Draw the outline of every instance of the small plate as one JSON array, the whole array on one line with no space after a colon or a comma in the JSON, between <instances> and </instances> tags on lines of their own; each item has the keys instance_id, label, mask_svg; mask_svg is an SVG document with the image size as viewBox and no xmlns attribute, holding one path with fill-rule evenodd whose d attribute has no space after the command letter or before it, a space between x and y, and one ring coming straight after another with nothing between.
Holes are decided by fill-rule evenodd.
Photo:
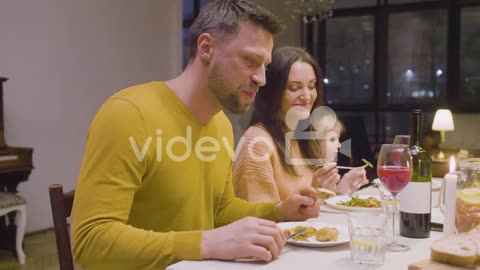
<instances>
[{"instance_id":1,"label":"small plate","mask_svg":"<svg viewBox=\"0 0 480 270\"><path fill-rule=\"evenodd\" d=\"M277 224L279 228L283 230L293 228L297 226L304 226L313 227L317 229L317 230L323 227L335 228L339 231L339 235L337 241L319 242L321 241L316 240L314 235L306 239L309 241L299 241L292 238L287 240L287 243L294 245L308 247L330 247L335 246L349 242L349 233L346 225L336 224L331 224L319 222L283 222Z\"/></svg>"},{"instance_id":2,"label":"small plate","mask_svg":"<svg viewBox=\"0 0 480 270\"><path fill-rule=\"evenodd\" d=\"M380 212L382 211L381 207L372 208L364 207L355 207L340 205L337 203L351 201L352 197L348 195L339 195L326 200L325 201L326 204L332 208L345 211L355 211ZM380 200L379 196L373 195L358 195L358 197L362 199L366 199L369 197L374 197L379 200ZM353 195L351 196L355 196L357 195Z\"/></svg>"},{"instance_id":3,"label":"small plate","mask_svg":"<svg viewBox=\"0 0 480 270\"><path fill-rule=\"evenodd\" d=\"M443 180L442 178L434 177L432 177L432 190L440 190Z\"/></svg>"},{"instance_id":4,"label":"small plate","mask_svg":"<svg viewBox=\"0 0 480 270\"><path fill-rule=\"evenodd\" d=\"M444 216L443 212L441 212L440 208L432 208L431 213L431 222L436 224L440 224L443 225L444 223Z\"/></svg>"}]
</instances>

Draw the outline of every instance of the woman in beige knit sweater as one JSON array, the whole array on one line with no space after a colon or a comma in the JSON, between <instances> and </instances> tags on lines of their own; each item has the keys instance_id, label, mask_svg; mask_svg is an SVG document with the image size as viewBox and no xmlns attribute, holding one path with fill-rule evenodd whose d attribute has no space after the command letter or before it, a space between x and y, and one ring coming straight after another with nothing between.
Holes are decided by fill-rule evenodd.
<instances>
[{"instance_id":1,"label":"woman in beige knit sweater","mask_svg":"<svg viewBox=\"0 0 480 270\"><path fill-rule=\"evenodd\" d=\"M285 199L288 195L298 193L302 186L310 186L327 188L340 194L351 194L367 182L365 170L352 170L348 172L341 178L334 162L327 162L325 166L318 169L314 165L328 161L327 152L337 152L339 146L338 139L331 132L340 132L341 124L333 117L324 117L311 125L309 121L314 118L315 113L322 118L328 111L328 107L318 107L323 104L324 94L322 83L323 79L320 68L314 59L302 49L293 47L285 47L275 50L272 56L272 61L266 72L266 85L262 87L257 95L251 125L238 143L239 151L233 167L233 182L236 195L241 198L251 201L279 201ZM329 133L331 140L326 140ZM332 116L333 111L326 116ZM312 117L308 117L312 111ZM320 132L321 138L317 136Z\"/></svg>"}]
</instances>

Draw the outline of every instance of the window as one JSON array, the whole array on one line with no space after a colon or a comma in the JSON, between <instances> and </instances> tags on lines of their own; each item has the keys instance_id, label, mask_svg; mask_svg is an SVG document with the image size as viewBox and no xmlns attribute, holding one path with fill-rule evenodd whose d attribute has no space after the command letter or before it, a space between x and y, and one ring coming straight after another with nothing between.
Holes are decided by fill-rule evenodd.
<instances>
[{"instance_id":1,"label":"window","mask_svg":"<svg viewBox=\"0 0 480 270\"><path fill-rule=\"evenodd\" d=\"M336 0L335 3L335 8L345 8L358 7L371 6L375 6L377 2L377 0L354 0L356 1L348 0Z\"/></svg>"},{"instance_id":2,"label":"window","mask_svg":"<svg viewBox=\"0 0 480 270\"><path fill-rule=\"evenodd\" d=\"M411 121L410 114L403 112L386 112L381 114L380 115L380 122L382 127L385 127L379 132L383 132L383 137L386 142L393 142L395 135L404 134L408 134L409 128ZM426 123L432 123L434 115L434 112L424 112L423 124L425 128Z\"/></svg>"},{"instance_id":3,"label":"window","mask_svg":"<svg viewBox=\"0 0 480 270\"><path fill-rule=\"evenodd\" d=\"M183 6L182 4L183 12L183 21L193 21L197 14L195 13L198 11L194 11L194 1L192 0L183 0ZM185 26L185 23L184 24Z\"/></svg>"},{"instance_id":4,"label":"window","mask_svg":"<svg viewBox=\"0 0 480 270\"><path fill-rule=\"evenodd\" d=\"M388 3L391 4L396 4L413 3L418 3L432 1L436 1L434 0L388 0Z\"/></svg>"},{"instance_id":5,"label":"window","mask_svg":"<svg viewBox=\"0 0 480 270\"><path fill-rule=\"evenodd\" d=\"M388 104L414 104L427 103L434 104L440 102L445 103L446 44L447 16L445 9L438 9L416 12L407 12L391 14L389 17L387 81L386 98Z\"/></svg>"},{"instance_id":6,"label":"window","mask_svg":"<svg viewBox=\"0 0 480 270\"><path fill-rule=\"evenodd\" d=\"M373 103L373 64L374 34L373 30L374 24L374 20L373 16L356 16L354 17L348 17L332 18L332 23L328 23L326 29L326 34L328 42L326 45L327 66L325 79L324 81L328 88L326 102L328 104L339 104L347 102L360 104ZM358 44L362 44L362 49L358 50Z\"/></svg>"},{"instance_id":7,"label":"window","mask_svg":"<svg viewBox=\"0 0 480 270\"><path fill-rule=\"evenodd\" d=\"M476 7L472 8L465 8L461 10L461 24L460 57L460 67L459 90L459 99L461 103L468 103L474 106L480 107L480 26L480 7Z\"/></svg>"},{"instance_id":8,"label":"window","mask_svg":"<svg viewBox=\"0 0 480 270\"><path fill-rule=\"evenodd\" d=\"M425 123L430 123L434 111L441 106L450 108L457 112L480 112L480 40L480 0L361 0L355 1L337 0L332 17L324 21L311 23L303 27L304 31L303 46L307 48L315 55L325 71L326 102L341 116L355 115L363 117L371 143L377 145L391 141L393 134L408 134L409 112L415 108L420 108L426 112ZM424 128L427 133L430 127L425 124Z\"/></svg>"},{"instance_id":9,"label":"window","mask_svg":"<svg viewBox=\"0 0 480 270\"><path fill-rule=\"evenodd\" d=\"M182 34L183 52L183 65L184 69L188 64L189 58L189 29L198 15L202 7L203 7L212 0L183 0L183 30Z\"/></svg>"}]
</instances>

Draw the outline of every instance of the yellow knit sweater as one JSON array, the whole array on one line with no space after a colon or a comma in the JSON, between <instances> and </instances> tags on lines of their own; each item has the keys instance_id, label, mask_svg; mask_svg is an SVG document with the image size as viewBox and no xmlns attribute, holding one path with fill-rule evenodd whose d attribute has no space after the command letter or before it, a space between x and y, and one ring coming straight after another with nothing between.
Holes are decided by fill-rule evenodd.
<instances>
[{"instance_id":1,"label":"yellow knit sweater","mask_svg":"<svg viewBox=\"0 0 480 270\"><path fill-rule=\"evenodd\" d=\"M254 216L276 220L274 203L253 204L234 197L231 179L233 134L231 126L223 111L215 115L207 125L202 125L181 101L163 82L152 82L125 89L112 96L98 111L90 127L83 161L77 185L72 215L73 250L76 261L88 270L129 269L163 269L168 265L182 259L201 260L200 246L202 231L227 224L246 216Z\"/></svg>"},{"instance_id":2,"label":"yellow knit sweater","mask_svg":"<svg viewBox=\"0 0 480 270\"><path fill-rule=\"evenodd\" d=\"M233 182L235 194L240 198L255 202L276 202L284 199L292 194L298 194L302 187L311 185L314 170L305 165L299 165L295 167L301 176L294 176L289 174L283 170L280 159L285 157L279 155L273 143L273 139L266 129L260 125L255 125L248 128L237 146L240 149L234 165L233 174ZM301 158L301 153L297 143L292 142L291 153L291 158Z\"/></svg>"}]
</instances>

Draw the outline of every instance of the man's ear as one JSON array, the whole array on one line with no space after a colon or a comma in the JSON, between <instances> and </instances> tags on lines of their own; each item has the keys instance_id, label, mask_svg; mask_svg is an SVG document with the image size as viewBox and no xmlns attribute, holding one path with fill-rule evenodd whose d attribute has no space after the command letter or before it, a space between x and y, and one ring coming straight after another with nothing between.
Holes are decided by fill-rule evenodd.
<instances>
[{"instance_id":1,"label":"man's ear","mask_svg":"<svg viewBox=\"0 0 480 270\"><path fill-rule=\"evenodd\" d=\"M208 62L210 62L213 57L213 53L214 49L213 48L214 42L215 40L211 34L207 33L203 33L198 37L197 42L197 54L200 58L202 60Z\"/></svg>"}]
</instances>

